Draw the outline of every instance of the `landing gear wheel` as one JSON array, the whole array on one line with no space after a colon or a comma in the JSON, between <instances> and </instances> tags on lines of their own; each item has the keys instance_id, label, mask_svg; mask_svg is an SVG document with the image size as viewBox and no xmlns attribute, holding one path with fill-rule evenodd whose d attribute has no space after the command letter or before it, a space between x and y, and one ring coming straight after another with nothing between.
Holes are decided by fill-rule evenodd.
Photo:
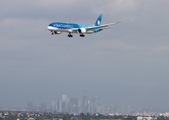
<instances>
[{"instance_id":1,"label":"landing gear wheel","mask_svg":"<svg viewBox=\"0 0 169 120\"><path fill-rule=\"evenodd\" d=\"M74 36L69 34L68 37L72 37Z\"/></svg>"},{"instance_id":2,"label":"landing gear wheel","mask_svg":"<svg viewBox=\"0 0 169 120\"><path fill-rule=\"evenodd\" d=\"M80 37L85 37L85 35L83 34L81 34Z\"/></svg>"},{"instance_id":3,"label":"landing gear wheel","mask_svg":"<svg viewBox=\"0 0 169 120\"><path fill-rule=\"evenodd\" d=\"M69 34L68 33L68 37L73 37L73 35Z\"/></svg>"}]
</instances>

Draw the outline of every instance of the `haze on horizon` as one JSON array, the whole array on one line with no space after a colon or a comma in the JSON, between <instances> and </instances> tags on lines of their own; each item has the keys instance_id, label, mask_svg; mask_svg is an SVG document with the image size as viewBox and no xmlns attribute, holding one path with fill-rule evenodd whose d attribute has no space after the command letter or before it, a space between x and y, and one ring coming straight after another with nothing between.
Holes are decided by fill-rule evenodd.
<instances>
[{"instance_id":1,"label":"haze on horizon","mask_svg":"<svg viewBox=\"0 0 169 120\"><path fill-rule=\"evenodd\" d=\"M50 104L52 100L57 100L64 93L70 96L81 98L85 90L91 98L96 95L100 97L102 104L113 106L121 103L137 107L169 108L169 86L169 16L168 12L169 0L155 0L151 1L143 0L112 0L100 1L88 0L84 1L74 0L69 1L65 0L60 1L52 0L32 0L26 1L18 0L14 1L6 0L1 0L0 3L0 61L0 92L1 98L0 107L25 107L27 101L34 101L35 104L44 103ZM100 13L103 13L103 19L102 23L106 23L118 21L124 22L115 26L111 29L108 29L96 34L88 35L84 38L80 38L78 34L72 38L68 38L64 33L58 36L51 36L51 33L47 29L48 24L53 21L60 21L93 24Z\"/></svg>"}]
</instances>

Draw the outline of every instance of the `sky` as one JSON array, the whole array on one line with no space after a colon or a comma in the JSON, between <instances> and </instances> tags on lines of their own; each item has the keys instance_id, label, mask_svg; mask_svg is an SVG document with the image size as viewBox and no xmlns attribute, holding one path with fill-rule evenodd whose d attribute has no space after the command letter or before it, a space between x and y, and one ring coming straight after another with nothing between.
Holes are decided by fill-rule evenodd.
<instances>
[{"instance_id":1,"label":"sky","mask_svg":"<svg viewBox=\"0 0 169 120\"><path fill-rule=\"evenodd\" d=\"M169 108L169 56L169 0L108 0L104 1L88 0L63 0L59 1L53 0L31 0L27 1L19 0L12 1L8 0L1 0L0 3L0 96L0 107L13 108L26 107L27 101L33 101L35 104L46 103L50 105L52 100L60 99L62 94L66 94L70 97L78 97L80 100L86 90L90 99L95 96L99 96L103 105L115 106L121 103L135 107L148 108ZM63 21L68 22L94 24L100 13L103 13L103 17L102 24L120 21L124 22L117 25L114 25L112 29L108 29L95 34L87 35L82 39L78 34L74 34L74 38L68 38L66 33L52 36L47 27L50 22L57 21Z\"/></svg>"}]
</instances>

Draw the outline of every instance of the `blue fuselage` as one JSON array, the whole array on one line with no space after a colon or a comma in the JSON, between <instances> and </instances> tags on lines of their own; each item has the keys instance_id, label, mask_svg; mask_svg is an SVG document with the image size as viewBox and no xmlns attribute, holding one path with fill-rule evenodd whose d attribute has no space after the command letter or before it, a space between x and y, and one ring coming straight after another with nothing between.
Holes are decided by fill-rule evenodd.
<instances>
[{"instance_id":1,"label":"blue fuselage","mask_svg":"<svg viewBox=\"0 0 169 120\"><path fill-rule=\"evenodd\" d=\"M50 26L58 28L62 28L60 29L64 28L66 29L73 28L82 28L93 27L93 25L83 24L79 24L64 22L53 22L48 25Z\"/></svg>"},{"instance_id":2,"label":"blue fuselage","mask_svg":"<svg viewBox=\"0 0 169 120\"><path fill-rule=\"evenodd\" d=\"M87 28L94 27L94 25L86 24L78 24L74 23L62 22L53 22L49 24L48 27L49 30L59 30L57 31L61 30L63 32L69 32L69 30L72 31L70 30L76 29ZM86 32L88 33L95 33L100 31L103 29L94 29L92 30Z\"/></svg>"}]
</instances>

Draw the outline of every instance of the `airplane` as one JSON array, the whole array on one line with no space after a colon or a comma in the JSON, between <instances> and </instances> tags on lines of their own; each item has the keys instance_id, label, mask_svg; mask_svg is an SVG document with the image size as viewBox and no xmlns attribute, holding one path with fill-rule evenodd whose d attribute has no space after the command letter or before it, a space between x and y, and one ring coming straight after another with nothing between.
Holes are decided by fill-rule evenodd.
<instances>
[{"instance_id":1,"label":"airplane","mask_svg":"<svg viewBox=\"0 0 169 120\"><path fill-rule=\"evenodd\" d=\"M103 14L100 14L96 21L93 25L91 24L92 25L86 24L79 24L75 23L63 22L53 22L48 25L47 29L52 32L50 33L53 35L58 35L62 33L62 32L66 32L68 33L68 37L73 37L72 33L77 33L81 36L79 37L85 37L84 33L85 34L90 34L99 32L103 30L103 29L107 29L108 26L114 25L123 22L121 21L122 22L117 22L106 24L101 25L102 19Z\"/></svg>"}]
</instances>

